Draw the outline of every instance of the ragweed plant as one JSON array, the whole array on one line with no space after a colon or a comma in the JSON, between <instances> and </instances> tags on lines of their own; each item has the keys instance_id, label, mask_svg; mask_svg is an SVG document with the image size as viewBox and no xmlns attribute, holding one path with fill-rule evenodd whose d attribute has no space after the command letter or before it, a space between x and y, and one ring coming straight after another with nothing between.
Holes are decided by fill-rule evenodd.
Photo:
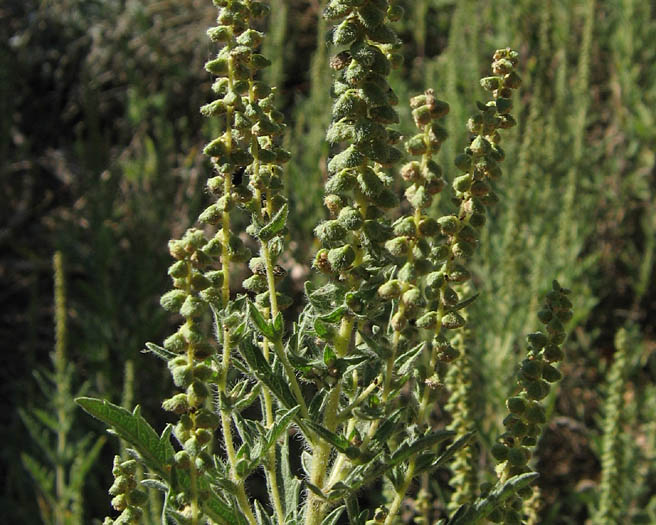
<instances>
[{"instance_id":1,"label":"ragweed plant","mask_svg":"<svg viewBox=\"0 0 656 525\"><path fill-rule=\"evenodd\" d=\"M477 478L465 451L474 436L459 410L467 404L467 374L448 376L449 367L466 348L466 308L476 299L470 265L489 207L498 200L490 184L501 175L501 130L513 127L512 93L520 84L517 53L507 48L495 52L491 75L480 82L493 95L466 124L472 140L454 162L461 174L452 181L454 212L435 219L430 206L447 185L434 158L448 136L442 124L450 108L429 89L409 101L418 132L403 143L413 158L400 167L402 137L396 129L398 100L387 79L392 69L400 64L400 42L390 24L402 16L402 8L385 0L332 0L324 11L334 52L329 64L334 71L332 120L325 136L332 149L324 201L330 216L313 230L321 245L312 264L324 283L305 285L308 303L296 319L282 317L291 300L277 289L286 272L279 262L284 249L288 210L283 183L284 164L290 156L278 143L285 124L273 101L274 90L257 76L270 62L257 51L265 36L256 29L257 19L268 13L267 3L248 0L216 0L219 24L207 33L221 48L205 67L216 79L212 88L217 97L200 111L217 122L221 133L204 148L215 172L206 185L215 199L199 217L204 229L193 228L169 244L173 289L162 297L162 306L183 320L178 330L160 345L148 344L148 350L167 361L177 391L161 405L179 419L158 435L141 415L97 399L80 398L79 405L108 424L133 447L130 454L151 473L141 484L163 492L163 519L186 523L335 525L344 513L352 524L395 523L414 480L450 463L455 471L451 485L464 496L453 497L451 523L476 523L501 506L535 477L523 469L510 469L490 492L476 499L472 480ZM139 523L141 492L134 483L130 460L115 464L116 481L110 490L124 523ZM453 395L451 427L432 417L436 405L449 389ZM374 484L383 484L375 512L360 508L358 493ZM247 482L263 470L269 495L266 502L251 497ZM299 472L292 470L290 434L302 442ZM550 338L562 342L560 327L550 320ZM406 185L402 204L396 190L403 180ZM251 274L238 285L248 266ZM249 222L243 233L237 225Z\"/></svg>"}]
</instances>

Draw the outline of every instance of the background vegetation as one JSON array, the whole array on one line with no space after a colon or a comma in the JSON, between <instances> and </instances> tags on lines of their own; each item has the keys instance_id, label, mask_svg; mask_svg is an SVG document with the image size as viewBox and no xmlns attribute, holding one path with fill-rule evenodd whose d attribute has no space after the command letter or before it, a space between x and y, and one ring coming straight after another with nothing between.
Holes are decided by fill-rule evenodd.
<instances>
[{"instance_id":1,"label":"background vegetation","mask_svg":"<svg viewBox=\"0 0 656 525\"><path fill-rule=\"evenodd\" d=\"M430 86L451 105L448 139L439 162L446 167L467 140L463 123L480 93L477 79L485 72L493 49L510 46L521 51L524 82L516 105L520 124L508 140L506 170L499 188L502 199L490 222L476 269L481 298L472 306L473 369L482 402L473 407L482 440L493 440L501 421L481 406L502 406L523 334L533 328L541 288L554 276L573 289L576 316L561 387L551 401L554 416L538 448L543 523L582 523L594 515L609 449L619 463L616 496L623 510L619 523L656 522L656 387L656 278L653 267L656 238L656 63L656 2L565 0L406 0L406 17L397 28L405 42L405 67L392 80L401 100ZM67 284L68 358L72 392L86 384L87 391L127 406L137 396L149 420L164 425L160 403L169 387L168 372L141 351L146 340L159 341L171 330L171 321L158 305L158 296L167 289L167 240L191 225L205 199L202 188L210 167L200 152L211 132L198 110L210 95L210 77L202 67L211 52L205 33L216 11L208 0L5 0L0 6L0 175L4 201L0 217L0 310L2 429L3 486L0 503L6 523L41 523L35 500L47 517L48 501L26 469L25 453L45 465L45 421L34 425L34 408L49 410L54 400L41 391L33 372L53 370L54 324L52 253L62 251ZM328 149L323 138L330 116L330 79L319 0L274 0L265 54L274 60L267 79L280 87L279 101L290 125L285 144L294 155L287 171L290 205L289 285L299 302L315 246L311 228L323 217L322 193ZM109 467L117 441L107 441L86 478L83 524L108 512ZM620 436L613 449L604 435L607 373L615 358L614 335L622 325L628 328L629 342L622 350L622 366L614 368L610 399L621 398ZM100 430L98 423L73 411L67 414L65 427L74 442ZM57 464L71 464L71 452L53 458ZM139 382L130 381L132 366L139 371ZM620 483L629 471L632 483ZM406 518L413 516L410 498Z\"/></svg>"}]
</instances>

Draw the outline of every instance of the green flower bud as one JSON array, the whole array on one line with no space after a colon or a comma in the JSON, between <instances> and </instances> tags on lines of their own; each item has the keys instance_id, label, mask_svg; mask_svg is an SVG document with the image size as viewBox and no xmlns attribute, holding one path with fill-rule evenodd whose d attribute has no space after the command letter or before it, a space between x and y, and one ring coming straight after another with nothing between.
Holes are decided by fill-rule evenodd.
<instances>
[{"instance_id":1,"label":"green flower bud","mask_svg":"<svg viewBox=\"0 0 656 525\"><path fill-rule=\"evenodd\" d=\"M404 255L408 252L408 237L397 237L390 240L385 243L385 247L390 254L395 257L400 257Z\"/></svg>"},{"instance_id":2,"label":"green flower bud","mask_svg":"<svg viewBox=\"0 0 656 525\"><path fill-rule=\"evenodd\" d=\"M398 236L404 236L413 238L416 237L417 233L415 222L413 217L403 217L395 223L394 228L394 234Z\"/></svg>"},{"instance_id":3,"label":"green flower bud","mask_svg":"<svg viewBox=\"0 0 656 525\"><path fill-rule=\"evenodd\" d=\"M165 294L161 297L160 302L161 306L166 310L172 312L176 312L180 310L185 301L187 297L187 293L182 290L171 290Z\"/></svg>"},{"instance_id":4,"label":"green flower bud","mask_svg":"<svg viewBox=\"0 0 656 525\"><path fill-rule=\"evenodd\" d=\"M164 342L164 347L168 350L175 353L182 353L186 349L187 343L183 336L179 333L175 333L168 337Z\"/></svg>"},{"instance_id":5,"label":"green flower bud","mask_svg":"<svg viewBox=\"0 0 656 525\"><path fill-rule=\"evenodd\" d=\"M527 407L525 412L524 417L526 421L532 424L544 424L546 421L546 416L544 408L540 404L536 402L531 402Z\"/></svg>"},{"instance_id":6,"label":"green flower bud","mask_svg":"<svg viewBox=\"0 0 656 525\"><path fill-rule=\"evenodd\" d=\"M459 241L454 244L452 248L452 252L455 257L462 258L468 258L472 256L474 252L474 248L475 248L474 244L464 241Z\"/></svg>"},{"instance_id":7,"label":"green flower bud","mask_svg":"<svg viewBox=\"0 0 656 525\"><path fill-rule=\"evenodd\" d=\"M498 98L496 101L497 112L502 115L509 113L512 108L512 100L507 98Z\"/></svg>"},{"instance_id":8,"label":"green flower bud","mask_svg":"<svg viewBox=\"0 0 656 525\"><path fill-rule=\"evenodd\" d=\"M440 227L435 219L429 217L425 217L420 220L418 227L419 234L426 237L431 237L435 235L440 231Z\"/></svg>"},{"instance_id":9,"label":"green flower bud","mask_svg":"<svg viewBox=\"0 0 656 525\"><path fill-rule=\"evenodd\" d=\"M128 504L132 506L138 507L145 504L148 499L148 496L145 491L136 489L131 491L126 495ZM133 512L137 511L137 515L138 514L143 511L139 509L132 508L131 511Z\"/></svg>"},{"instance_id":10,"label":"green flower bud","mask_svg":"<svg viewBox=\"0 0 656 525\"><path fill-rule=\"evenodd\" d=\"M472 152L476 155L484 155L488 153L491 148L490 143L486 139L479 135L473 141L469 147Z\"/></svg>"},{"instance_id":11,"label":"green flower bud","mask_svg":"<svg viewBox=\"0 0 656 525\"><path fill-rule=\"evenodd\" d=\"M448 138L448 133L445 128L444 128L437 123L436 122L432 122L429 129L429 143L431 148L433 152L437 152L440 148L442 143Z\"/></svg>"},{"instance_id":12,"label":"green flower bud","mask_svg":"<svg viewBox=\"0 0 656 525\"><path fill-rule=\"evenodd\" d=\"M465 325L466 323L465 319L461 315L456 312L451 312L442 317L442 326L447 329L456 329L461 327Z\"/></svg>"},{"instance_id":13,"label":"green flower bud","mask_svg":"<svg viewBox=\"0 0 656 525\"><path fill-rule=\"evenodd\" d=\"M538 351L544 348L548 341L546 335L539 331L534 333L528 334L527 339L528 343L532 350Z\"/></svg>"},{"instance_id":14,"label":"green flower bud","mask_svg":"<svg viewBox=\"0 0 656 525\"><path fill-rule=\"evenodd\" d=\"M510 433L516 438L521 438L519 437L525 436L528 430L528 426L523 420L519 419L512 424L509 428Z\"/></svg>"},{"instance_id":15,"label":"green flower bud","mask_svg":"<svg viewBox=\"0 0 656 525\"><path fill-rule=\"evenodd\" d=\"M123 475L118 475L109 489L108 492L110 495L115 496L126 492L129 488L129 481L127 477Z\"/></svg>"},{"instance_id":16,"label":"green flower bud","mask_svg":"<svg viewBox=\"0 0 656 525\"><path fill-rule=\"evenodd\" d=\"M127 504L126 497L124 494L120 494L111 499L111 503L112 507L116 510L118 511L122 511L126 509L127 508Z\"/></svg>"},{"instance_id":17,"label":"green flower bud","mask_svg":"<svg viewBox=\"0 0 656 525\"><path fill-rule=\"evenodd\" d=\"M422 175L421 171L421 167L420 163L416 161L412 161L404 165L401 169L400 173L402 178L407 182L415 182L420 180Z\"/></svg>"},{"instance_id":18,"label":"green flower bud","mask_svg":"<svg viewBox=\"0 0 656 525\"><path fill-rule=\"evenodd\" d=\"M355 252L351 246L347 244L347 245L329 250L328 255L328 261L333 270L339 272L348 269L355 260Z\"/></svg>"},{"instance_id":19,"label":"green flower bud","mask_svg":"<svg viewBox=\"0 0 656 525\"><path fill-rule=\"evenodd\" d=\"M391 320L391 325L394 330L398 331L402 331L407 325L407 320L402 312L396 312L393 316Z\"/></svg>"},{"instance_id":20,"label":"green flower bud","mask_svg":"<svg viewBox=\"0 0 656 525\"><path fill-rule=\"evenodd\" d=\"M185 393L181 393L163 401L162 406L163 409L177 414L181 414L187 412L189 408L187 397Z\"/></svg>"},{"instance_id":21,"label":"green flower bud","mask_svg":"<svg viewBox=\"0 0 656 525\"><path fill-rule=\"evenodd\" d=\"M500 443L495 443L491 448L491 453L496 460L501 461L505 461L508 457L509 448Z\"/></svg>"},{"instance_id":22,"label":"green flower bud","mask_svg":"<svg viewBox=\"0 0 656 525\"><path fill-rule=\"evenodd\" d=\"M412 111L412 115L416 124L418 128L422 128L431 122L432 118L430 109L428 105L424 105L417 108Z\"/></svg>"},{"instance_id":23,"label":"green flower bud","mask_svg":"<svg viewBox=\"0 0 656 525\"><path fill-rule=\"evenodd\" d=\"M525 359L521 364L520 368L520 372L522 376L528 379L540 379L542 372L543 361L539 360Z\"/></svg>"},{"instance_id":24,"label":"green flower bud","mask_svg":"<svg viewBox=\"0 0 656 525\"><path fill-rule=\"evenodd\" d=\"M549 364L545 364L542 371L542 376L547 382L552 383L556 382L562 379L562 375L560 371L556 368Z\"/></svg>"},{"instance_id":25,"label":"green flower bud","mask_svg":"<svg viewBox=\"0 0 656 525\"><path fill-rule=\"evenodd\" d=\"M374 199L384 190L384 184L375 172L370 168L364 168L358 173L357 178L361 193L370 199Z\"/></svg>"},{"instance_id":26,"label":"green flower bud","mask_svg":"<svg viewBox=\"0 0 656 525\"><path fill-rule=\"evenodd\" d=\"M259 293L266 291L268 288L268 283L266 277L256 274L243 281L242 285L246 289L252 292Z\"/></svg>"},{"instance_id":27,"label":"green flower bud","mask_svg":"<svg viewBox=\"0 0 656 525\"><path fill-rule=\"evenodd\" d=\"M453 187L456 192L463 193L469 191L472 185L472 176L469 174L465 174L455 178L452 184Z\"/></svg>"},{"instance_id":28,"label":"green flower bud","mask_svg":"<svg viewBox=\"0 0 656 525\"><path fill-rule=\"evenodd\" d=\"M509 410L512 414L519 415L523 414L526 408L526 400L520 397L515 396L508 399L506 403Z\"/></svg>"},{"instance_id":29,"label":"green flower bud","mask_svg":"<svg viewBox=\"0 0 656 525\"><path fill-rule=\"evenodd\" d=\"M475 228L480 228L485 225L486 221L486 217L484 214L480 213L474 213L470 218L469 224Z\"/></svg>"},{"instance_id":30,"label":"green flower bud","mask_svg":"<svg viewBox=\"0 0 656 525\"><path fill-rule=\"evenodd\" d=\"M450 251L448 245L444 244L440 244L433 247L432 252L431 250L431 255L435 260L437 262L446 260L450 255Z\"/></svg>"},{"instance_id":31,"label":"green flower bud","mask_svg":"<svg viewBox=\"0 0 656 525\"><path fill-rule=\"evenodd\" d=\"M215 429L220 425L220 419L218 415L206 409L201 409L196 413L195 418L195 423L198 428Z\"/></svg>"},{"instance_id":32,"label":"green flower bud","mask_svg":"<svg viewBox=\"0 0 656 525\"><path fill-rule=\"evenodd\" d=\"M463 265L457 264L450 270L449 276L449 281L454 282L460 283L468 281L471 277L471 273Z\"/></svg>"},{"instance_id":33,"label":"green flower bud","mask_svg":"<svg viewBox=\"0 0 656 525\"><path fill-rule=\"evenodd\" d=\"M346 169L358 167L366 160L363 154L353 146L349 146L348 148L333 157L328 164L328 169L331 174L334 174ZM337 191L328 190L332 193L340 193Z\"/></svg>"},{"instance_id":34,"label":"green flower bud","mask_svg":"<svg viewBox=\"0 0 656 525\"><path fill-rule=\"evenodd\" d=\"M360 37L361 33L359 27L355 24L347 20L345 20L336 28L333 34L333 44L337 46L346 46L352 43Z\"/></svg>"},{"instance_id":35,"label":"green flower bud","mask_svg":"<svg viewBox=\"0 0 656 525\"><path fill-rule=\"evenodd\" d=\"M395 192L388 188L384 188L382 192L377 196L374 202L378 207L386 209L398 207L399 202L398 198Z\"/></svg>"},{"instance_id":36,"label":"green flower bud","mask_svg":"<svg viewBox=\"0 0 656 525\"><path fill-rule=\"evenodd\" d=\"M487 195L490 193L491 189L490 185L483 181L475 181L471 186L470 190L472 195L479 197L482 197Z\"/></svg>"},{"instance_id":37,"label":"green flower bud","mask_svg":"<svg viewBox=\"0 0 656 525\"><path fill-rule=\"evenodd\" d=\"M404 292L401 299L403 304L410 309L420 307L424 305L425 303L422 297L421 293L419 289L413 287L408 290Z\"/></svg>"},{"instance_id":38,"label":"green flower bud","mask_svg":"<svg viewBox=\"0 0 656 525\"><path fill-rule=\"evenodd\" d=\"M186 318L190 318L197 317L201 315L206 311L207 305L200 298L190 295L186 297L186 298L183 304L180 309L180 314Z\"/></svg>"},{"instance_id":39,"label":"green flower bud","mask_svg":"<svg viewBox=\"0 0 656 525\"><path fill-rule=\"evenodd\" d=\"M418 318L415 325L419 328L428 329L435 329L437 322L437 312L429 312Z\"/></svg>"},{"instance_id":40,"label":"green flower bud","mask_svg":"<svg viewBox=\"0 0 656 525\"><path fill-rule=\"evenodd\" d=\"M318 239L327 247L332 247L341 244L346 238L347 232L338 220L330 220L322 223L317 226L314 231Z\"/></svg>"},{"instance_id":41,"label":"green flower bud","mask_svg":"<svg viewBox=\"0 0 656 525\"><path fill-rule=\"evenodd\" d=\"M410 282L411 283L416 282L417 278L417 270L415 265L407 261L399 271L398 276L399 280L406 282Z\"/></svg>"},{"instance_id":42,"label":"green flower bud","mask_svg":"<svg viewBox=\"0 0 656 525\"><path fill-rule=\"evenodd\" d=\"M526 465L530 456L530 451L525 447L518 447L509 449L508 454L508 460L511 465L516 466L521 466Z\"/></svg>"},{"instance_id":43,"label":"green flower bud","mask_svg":"<svg viewBox=\"0 0 656 525\"><path fill-rule=\"evenodd\" d=\"M198 381L194 381L187 387L187 394L189 403L191 406L198 407L202 406L202 405L209 394L209 390L206 384L202 382Z\"/></svg>"},{"instance_id":44,"label":"green flower bud","mask_svg":"<svg viewBox=\"0 0 656 525\"><path fill-rule=\"evenodd\" d=\"M444 284L445 280L444 273L435 271L431 273L426 276L426 285L431 289L436 290L440 288Z\"/></svg>"},{"instance_id":45,"label":"green flower bud","mask_svg":"<svg viewBox=\"0 0 656 525\"><path fill-rule=\"evenodd\" d=\"M459 219L453 215L448 216L444 216L438 219L437 221L441 229L443 234L448 236L456 234L459 230L461 226Z\"/></svg>"},{"instance_id":46,"label":"green flower bud","mask_svg":"<svg viewBox=\"0 0 656 525\"><path fill-rule=\"evenodd\" d=\"M414 136L407 141L405 145L408 152L412 155L416 156L421 155L427 152L428 147L424 140L424 134L419 134Z\"/></svg>"},{"instance_id":47,"label":"green flower bud","mask_svg":"<svg viewBox=\"0 0 656 525\"><path fill-rule=\"evenodd\" d=\"M540 400L547 396L550 390L548 384L544 381L540 380L538 381L532 381L526 384L526 391L528 398L535 400Z\"/></svg>"},{"instance_id":48,"label":"green flower bud","mask_svg":"<svg viewBox=\"0 0 656 525\"><path fill-rule=\"evenodd\" d=\"M191 366L178 366L171 369L171 373L174 384L178 387L182 388L186 388L192 382L193 378L193 370Z\"/></svg>"},{"instance_id":49,"label":"green flower bud","mask_svg":"<svg viewBox=\"0 0 656 525\"><path fill-rule=\"evenodd\" d=\"M492 91L499 88L501 84L501 78L497 76L493 76L491 77L487 77L480 79L480 83L483 88L488 91Z\"/></svg>"},{"instance_id":50,"label":"green flower bud","mask_svg":"<svg viewBox=\"0 0 656 525\"><path fill-rule=\"evenodd\" d=\"M396 298L400 296L401 292L401 283L397 280L392 280L385 283L378 288L378 293L382 298L387 300Z\"/></svg>"}]
</instances>

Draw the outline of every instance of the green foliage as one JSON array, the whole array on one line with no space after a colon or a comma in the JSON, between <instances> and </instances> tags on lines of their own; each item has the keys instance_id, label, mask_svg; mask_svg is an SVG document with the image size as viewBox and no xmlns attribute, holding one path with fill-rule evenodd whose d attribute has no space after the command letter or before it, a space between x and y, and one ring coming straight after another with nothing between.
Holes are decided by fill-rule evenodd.
<instances>
[{"instance_id":1,"label":"green foliage","mask_svg":"<svg viewBox=\"0 0 656 525\"><path fill-rule=\"evenodd\" d=\"M507 506L525 513L530 523L582 522L598 511L589 480L599 478L594 455L608 457L594 440L597 390L612 335L627 315L643 329L625 371L626 411L614 458L620 472L635 472L634 483L615 482L611 495L628 522L653 522L653 373L650 319L653 299L654 103L653 6L628 0L609 5L597 2L409 1L308 2L271 0L268 16L257 1L214 2L239 14L225 17L209 33L221 50L208 68L219 74L211 101L209 76L201 69L210 48L202 33L217 13L205 0L84 1L8 3L0 56L3 123L0 127L1 172L8 205L2 231L3 342L15 350L2 368L11 380L2 383L39 440L23 441L24 423L11 413L2 460L8 466L2 495L8 522L36 522L25 467L53 494L58 468L48 465L43 429L56 426L55 413L31 408L36 382L14 381L41 366L50 347L44 335L49 312L47 259L56 247L70 260L70 351L66 359L72 385L86 382L92 394L124 406L121 417L134 423L133 398L155 429L176 426L170 446L181 453L173 478L148 466L134 443L120 442L121 459L138 458L134 482L151 496L140 522L161 523L161 506L172 522L206 517L215 522L301 523L308 500L323 523L482 521L498 507L497 490L478 483L495 480L488 463L495 436L506 431L506 408L519 419L527 417L514 379L519 370L537 380L535 366L522 364L521 333L534 332L546 283L555 278L571 287L574 316L565 326L573 333L563 367L542 369L543 379L564 379L542 402L548 422L529 468L540 472L540 491L519 506L512 483L503 492ZM522 51L519 96L500 97L499 112L511 106L518 126L505 132L503 176L489 160L484 179L471 177L474 164L462 148L487 149L464 124L485 89L498 90L498 79L485 72L487 51L509 44ZM109 454L85 475L84 520L106 514ZM172 236L193 248L170 266L173 289L161 298L167 312L152 307L164 287L165 241ZM74 418L64 456L81 458L72 445L93 428L91 419ZM146 339L163 340L164 346L148 343L147 350L166 361L177 388L172 392L165 369L136 354ZM487 207L463 218L462 204L471 196ZM39 489L40 509L65 504L65 498L47 502ZM201 153L204 136L212 136L208 160ZM442 444L424 437L451 430ZM201 232L182 233L199 216ZM548 356L559 359L565 352L550 346ZM330 65L339 81L331 92ZM405 104L413 92L427 98ZM405 43L396 48L390 29ZM327 5L331 21L318 16Z\"/></svg>"}]
</instances>

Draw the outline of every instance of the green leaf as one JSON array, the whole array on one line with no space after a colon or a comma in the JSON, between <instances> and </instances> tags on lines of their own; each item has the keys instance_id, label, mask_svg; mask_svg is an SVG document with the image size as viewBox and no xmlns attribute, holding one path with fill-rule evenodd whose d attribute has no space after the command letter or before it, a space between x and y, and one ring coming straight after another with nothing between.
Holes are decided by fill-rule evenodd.
<instances>
[{"instance_id":1,"label":"green leaf","mask_svg":"<svg viewBox=\"0 0 656 525\"><path fill-rule=\"evenodd\" d=\"M359 449L352 447L346 438L333 432L321 425L310 420L307 419L302 422L320 437L335 447L340 452L346 454L349 458L354 459L360 455Z\"/></svg>"},{"instance_id":2,"label":"green leaf","mask_svg":"<svg viewBox=\"0 0 656 525\"><path fill-rule=\"evenodd\" d=\"M276 332L274 329L273 325L270 321L266 320L256 306L249 302L248 305L248 310L250 319L252 320L256 328L264 337L273 342L277 341Z\"/></svg>"},{"instance_id":3,"label":"green leaf","mask_svg":"<svg viewBox=\"0 0 656 525\"><path fill-rule=\"evenodd\" d=\"M281 312L278 312L273 320L273 324L272 325L276 339L281 340L283 335L284 325L284 320Z\"/></svg>"},{"instance_id":4,"label":"green leaf","mask_svg":"<svg viewBox=\"0 0 656 525\"><path fill-rule=\"evenodd\" d=\"M405 408L399 408L387 418L382 423L374 434L371 440L371 450L376 451L380 450L384 447L388 440L398 428L398 421Z\"/></svg>"},{"instance_id":5,"label":"green leaf","mask_svg":"<svg viewBox=\"0 0 656 525\"><path fill-rule=\"evenodd\" d=\"M400 446L391 457L390 460L392 465L396 465L412 456L432 447L455 435L454 431L441 430L439 431L432 432L409 443L405 443Z\"/></svg>"},{"instance_id":6,"label":"green leaf","mask_svg":"<svg viewBox=\"0 0 656 525\"><path fill-rule=\"evenodd\" d=\"M171 444L167 433L163 434L161 438L141 415L139 406L135 407L132 413L121 407L104 400L92 398L77 398L75 402L91 415L99 419L112 428L121 437L131 444L143 458L148 467L160 475L163 479L168 479L173 456L175 452Z\"/></svg>"},{"instance_id":7,"label":"green leaf","mask_svg":"<svg viewBox=\"0 0 656 525\"><path fill-rule=\"evenodd\" d=\"M345 508L345 506L341 505L343 506L338 507L332 511L326 516L322 522L322 525L336 525L339 519Z\"/></svg>"},{"instance_id":8,"label":"green leaf","mask_svg":"<svg viewBox=\"0 0 656 525\"><path fill-rule=\"evenodd\" d=\"M266 438L267 447L264 453L272 446L275 444L278 439L288 428L300 409L300 406L296 406L283 413L276 416L276 421L273 427L269 431Z\"/></svg>"},{"instance_id":9,"label":"green leaf","mask_svg":"<svg viewBox=\"0 0 656 525\"><path fill-rule=\"evenodd\" d=\"M286 408L290 409L296 406L297 404L285 378L281 375L276 375L269 364L264 357L259 347L246 337L239 345L240 352L257 378L268 387L273 394Z\"/></svg>"},{"instance_id":10,"label":"green leaf","mask_svg":"<svg viewBox=\"0 0 656 525\"><path fill-rule=\"evenodd\" d=\"M54 478L54 473L42 465L37 460L25 453L21 453L21 459L23 464L37 485L40 492L47 500L50 506L55 506L55 499L53 498Z\"/></svg>"},{"instance_id":11,"label":"green leaf","mask_svg":"<svg viewBox=\"0 0 656 525\"><path fill-rule=\"evenodd\" d=\"M332 283L329 283L315 290L312 289L312 285L308 282L305 283L305 292L309 302L314 308L318 312L322 314L327 314L344 302L345 290L344 288Z\"/></svg>"},{"instance_id":12,"label":"green leaf","mask_svg":"<svg viewBox=\"0 0 656 525\"><path fill-rule=\"evenodd\" d=\"M318 337L324 340L329 341L333 339L334 333L334 329L326 324L320 318L316 318L314 324L314 329Z\"/></svg>"},{"instance_id":13,"label":"green leaf","mask_svg":"<svg viewBox=\"0 0 656 525\"><path fill-rule=\"evenodd\" d=\"M262 505L259 500L255 500L255 515L258 525L274 525L272 520Z\"/></svg>"},{"instance_id":14,"label":"green leaf","mask_svg":"<svg viewBox=\"0 0 656 525\"><path fill-rule=\"evenodd\" d=\"M245 396L241 396L237 397L238 401L232 405L231 409L238 413L244 410L250 406L258 397L261 390L260 384L256 384L250 392Z\"/></svg>"},{"instance_id":15,"label":"green leaf","mask_svg":"<svg viewBox=\"0 0 656 525\"><path fill-rule=\"evenodd\" d=\"M330 323L336 323L340 322L344 315L348 310L346 306L343 305L338 307L331 312L327 314L319 316L320 320Z\"/></svg>"},{"instance_id":16,"label":"green leaf","mask_svg":"<svg viewBox=\"0 0 656 525\"><path fill-rule=\"evenodd\" d=\"M263 241L267 241L274 237L277 234L282 231L285 226L287 220L288 210L287 204L284 204L267 225L264 226L258 233L258 238Z\"/></svg>"},{"instance_id":17,"label":"green leaf","mask_svg":"<svg viewBox=\"0 0 656 525\"><path fill-rule=\"evenodd\" d=\"M434 470L450 461L455 454L458 451L469 444L475 435L475 432L469 432L459 438L447 447L445 451L436 458L429 461L421 460L422 458L418 459L415 471L417 474Z\"/></svg>"},{"instance_id":18,"label":"green leaf","mask_svg":"<svg viewBox=\"0 0 656 525\"><path fill-rule=\"evenodd\" d=\"M178 356L174 353L162 347L150 342L146 342L146 349L141 351L144 353L152 353L163 360L168 361Z\"/></svg>"},{"instance_id":19,"label":"green leaf","mask_svg":"<svg viewBox=\"0 0 656 525\"><path fill-rule=\"evenodd\" d=\"M71 477L69 483L70 489L76 492L82 489L87 474L94 464L106 440L105 436L102 436L97 439L92 447L85 453L77 456L71 469Z\"/></svg>"},{"instance_id":20,"label":"green leaf","mask_svg":"<svg viewBox=\"0 0 656 525\"><path fill-rule=\"evenodd\" d=\"M481 294L476 294L462 301L451 307L446 310L446 313L450 312L454 312L464 308L468 306L474 302L479 296Z\"/></svg>"},{"instance_id":21,"label":"green leaf","mask_svg":"<svg viewBox=\"0 0 656 525\"><path fill-rule=\"evenodd\" d=\"M493 510L515 494L522 488L527 486L533 482L539 475L534 472L529 472L511 478L502 484L498 483L493 490L489 493L487 497L477 499L474 504L463 512L458 512L448 521L448 525L475 525L488 516Z\"/></svg>"},{"instance_id":22,"label":"green leaf","mask_svg":"<svg viewBox=\"0 0 656 525\"><path fill-rule=\"evenodd\" d=\"M285 522L288 523L297 518L300 503L301 481L294 476L292 472L289 457L289 436L285 434L281 445L276 448L276 475L279 489L282 493L282 500L285 517Z\"/></svg>"},{"instance_id":23,"label":"green leaf","mask_svg":"<svg viewBox=\"0 0 656 525\"><path fill-rule=\"evenodd\" d=\"M410 372L414 368L414 364L421 353L424 346L423 342L405 352L401 355L397 357L395 361L394 368L398 370L398 375L403 376Z\"/></svg>"}]
</instances>

